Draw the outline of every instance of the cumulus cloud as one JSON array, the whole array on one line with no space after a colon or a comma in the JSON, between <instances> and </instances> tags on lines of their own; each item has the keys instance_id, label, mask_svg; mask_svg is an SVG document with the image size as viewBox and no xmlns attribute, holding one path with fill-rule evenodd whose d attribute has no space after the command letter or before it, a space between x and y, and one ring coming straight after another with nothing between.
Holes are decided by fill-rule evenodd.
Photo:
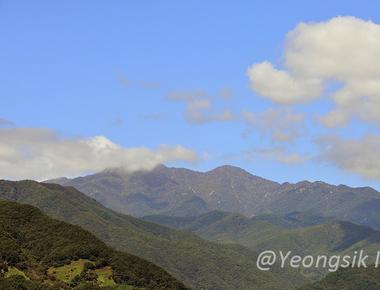
<instances>
[{"instance_id":1,"label":"cumulus cloud","mask_svg":"<svg viewBox=\"0 0 380 290\"><path fill-rule=\"evenodd\" d=\"M312 101L328 92L328 84L332 82L339 84L340 88L328 96L335 102L335 108L322 118L322 123L330 127L345 125L348 121L354 117L365 121L380 122L380 67L378 63L380 58L380 25L353 17L337 17L325 22L313 23L301 23L292 31L288 34L286 43L284 69L277 69L267 61L252 65L247 71L252 89L261 95L277 103L284 104L292 104Z\"/></svg>"},{"instance_id":2,"label":"cumulus cloud","mask_svg":"<svg viewBox=\"0 0 380 290\"><path fill-rule=\"evenodd\" d=\"M293 142L296 138L300 137L304 130L304 116L305 115L293 112L290 108L271 108L266 111L258 113L254 113L246 111L243 112L243 119L245 120L247 127L245 134L249 134L254 130L259 130L262 136L270 136L271 142Z\"/></svg>"},{"instance_id":3,"label":"cumulus cloud","mask_svg":"<svg viewBox=\"0 0 380 290\"><path fill-rule=\"evenodd\" d=\"M247 72L251 82L251 88L258 92L261 95L270 99L275 102L283 104L289 104L308 101L319 97L322 91L321 81L318 79L299 79L284 71L275 69L269 62L264 62L262 63L256 64L250 67Z\"/></svg>"},{"instance_id":4,"label":"cumulus cloud","mask_svg":"<svg viewBox=\"0 0 380 290\"><path fill-rule=\"evenodd\" d=\"M35 179L40 180L64 176L75 176L114 167L121 167L128 171L145 170L151 169L161 163L180 160L187 161L193 161L197 160L197 155L192 151L180 145L174 146L169 146L163 145L154 150L144 147L138 147L126 148L114 143L102 135L90 138L62 138L54 131L47 129L23 128L4 128L0 130L0 177L12 179Z\"/></svg>"},{"instance_id":5,"label":"cumulus cloud","mask_svg":"<svg viewBox=\"0 0 380 290\"><path fill-rule=\"evenodd\" d=\"M322 148L319 158L332 164L339 168L359 175L365 178L372 179L380 179L380 159L378 158L380 151L380 136L370 135L359 139L344 139L336 137L324 137L318 141Z\"/></svg>"}]
</instances>

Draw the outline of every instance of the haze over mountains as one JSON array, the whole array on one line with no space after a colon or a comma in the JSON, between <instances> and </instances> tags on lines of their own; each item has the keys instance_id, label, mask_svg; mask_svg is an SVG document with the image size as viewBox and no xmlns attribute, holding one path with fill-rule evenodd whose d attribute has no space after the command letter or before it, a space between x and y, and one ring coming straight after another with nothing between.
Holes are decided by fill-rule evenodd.
<instances>
[{"instance_id":1,"label":"haze over mountains","mask_svg":"<svg viewBox=\"0 0 380 290\"><path fill-rule=\"evenodd\" d=\"M118 169L107 170L96 174L72 179L62 178L48 181L63 185L72 186L92 197L104 205L119 212L130 214L139 217L158 214L173 216L194 216L214 210L240 213L249 216L268 214L285 214L297 211L319 216L335 218L373 227L380 228L380 193L369 187L354 188L343 185L337 186L318 181L314 182L303 181L295 184L287 183L280 184L251 174L243 169L232 166L222 166L207 172L199 172L181 168L171 168L161 165L150 171L142 171L131 173Z\"/></svg>"}]
</instances>

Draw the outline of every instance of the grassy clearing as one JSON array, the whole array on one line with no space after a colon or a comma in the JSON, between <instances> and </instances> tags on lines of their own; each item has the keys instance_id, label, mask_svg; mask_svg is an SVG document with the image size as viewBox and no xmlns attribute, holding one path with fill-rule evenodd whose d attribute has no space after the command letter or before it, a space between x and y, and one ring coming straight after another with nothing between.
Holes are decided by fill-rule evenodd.
<instances>
[{"instance_id":1,"label":"grassy clearing","mask_svg":"<svg viewBox=\"0 0 380 290\"><path fill-rule=\"evenodd\" d=\"M21 276L25 278L26 280L30 280L23 271L20 270L15 267L9 267L7 272L5 274L5 278L8 278L14 276Z\"/></svg>"},{"instance_id":2,"label":"grassy clearing","mask_svg":"<svg viewBox=\"0 0 380 290\"><path fill-rule=\"evenodd\" d=\"M48 274L51 275L55 276L55 278L66 283L70 283L75 276L80 275L83 270L84 266L84 264L88 262L93 263L90 261L85 259L81 259L76 261L72 261L70 264L59 267L52 267L48 269Z\"/></svg>"},{"instance_id":3,"label":"grassy clearing","mask_svg":"<svg viewBox=\"0 0 380 290\"><path fill-rule=\"evenodd\" d=\"M110 286L115 286L116 284L112 277L113 273L112 267L108 266L107 267L96 269L95 272L97 274L98 278L97 280L99 284L99 286L103 287Z\"/></svg>"},{"instance_id":4,"label":"grassy clearing","mask_svg":"<svg viewBox=\"0 0 380 290\"><path fill-rule=\"evenodd\" d=\"M145 290L145 288L137 288L132 286L126 285L121 285L117 287L116 286L115 290Z\"/></svg>"}]
</instances>

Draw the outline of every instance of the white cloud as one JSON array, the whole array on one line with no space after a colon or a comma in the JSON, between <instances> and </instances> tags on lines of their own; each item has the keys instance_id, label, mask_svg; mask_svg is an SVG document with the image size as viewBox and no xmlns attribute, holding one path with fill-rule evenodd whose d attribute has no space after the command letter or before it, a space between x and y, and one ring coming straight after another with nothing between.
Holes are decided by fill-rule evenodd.
<instances>
[{"instance_id":1,"label":"white cloud","mask_svg":"<svg viewBox=\"0 0 380 290\"><path fill-rule=\"evenodd\" d=\"M339 168L359 175L365 178L374 179L380 179L380 159L378 158L380 151L380 136L370 135L359 139L343 139L335 137L324 138L318 141L322 148L322 151L319 157L323 160L332 164Z\"/></svg>"},{"instance_id":2,"label":"white cloud","mask_svg":"<svg viewBox=\"0 0 380 290\"><path fill-rule=\"evenodd\" d=\"M266 111L259 113L253 113L247 111L243 112L243 118L247 125L247 129L245 133L247 134L251 132L256 129L260 131L261 135L265 136L268 135L270 136L272 142L293 142L297 138L301 136L304 131L304 114L294 113L290 108L271 108Z\"/></svg>"},{"instance_id":3,"label":"white cloud","mask_svg":"<svg viewBox=\"0 0 380 290\"><path fill-rule=\"evenodd\" d=\"M275 102L285 104L289 104L308 101L319 97L322 91L321 81L317 79L297 79L287 72L275 69L269 62L265 62L253 65L248 69L247 73L250 79L252 89L256 91L261 95L270 99Z\"/></svg>"},{"instance_id":4,"label":"white cloud","mask_svg":"<svg viewBox=\"0 0 380 290\"><path fill-rule=\"evenodd\" d=\"M157 165L164 162L180 160L187 161L194 161L198 158L194 152L180 145L174 146L169 146L163 145L154 150L144 147L139 147L125 148L114 143L105 137L99 136L88 138L61 138L54 131L47 129L23 128L17 128L5 129L0 129L0 177L12 179L35 179L40 180L63 176L75 176L91 172L99 171L107 168L116 167L123 167L126 171L147 170L153 168Z\"/></svg>"},{"instance_id":5,"label":"white cloud","mask_svg":"<svg viewBox=\"0 0 380 290\"><path fill-rule=\"evenodd\" d=\"M321 119L324 125L332 127L346 124L353 117L359 118L365 121L380 122L380 25L353 17L336 17L326 22L312 23L301 23L292 31L288 34L286 44L284 70L277 70L269 62L264 62L251 66L247 72L251 82L251 88L261 95L277 103L288 104L307 102L322 96L326 90L326 84L332 81L341 85L340 89L328 96L335 102L335 108Z\"/></svg>"}]
</instances>

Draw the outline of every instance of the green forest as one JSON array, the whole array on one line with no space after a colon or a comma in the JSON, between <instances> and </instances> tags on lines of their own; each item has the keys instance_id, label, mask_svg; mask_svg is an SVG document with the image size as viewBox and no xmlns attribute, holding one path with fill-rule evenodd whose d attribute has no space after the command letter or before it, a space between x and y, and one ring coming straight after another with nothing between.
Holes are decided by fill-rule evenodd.
<instances>
[{"instance_id":1,"label":"green forest","mask_svg":"<svg viewBox=\"0 0 380 290\"><path fill-rule=\"evenodd\" d=\"M39 210L31 206L8 201L0 201L0 260L1 270L0 289L113 289L187 289L182 283L171 277L168 273L151 263L130 254L114 251L99 240L95 236L79 227L49 218ZM76 275L71 274L76 271Z\"/></svg>"}]
</instances>

